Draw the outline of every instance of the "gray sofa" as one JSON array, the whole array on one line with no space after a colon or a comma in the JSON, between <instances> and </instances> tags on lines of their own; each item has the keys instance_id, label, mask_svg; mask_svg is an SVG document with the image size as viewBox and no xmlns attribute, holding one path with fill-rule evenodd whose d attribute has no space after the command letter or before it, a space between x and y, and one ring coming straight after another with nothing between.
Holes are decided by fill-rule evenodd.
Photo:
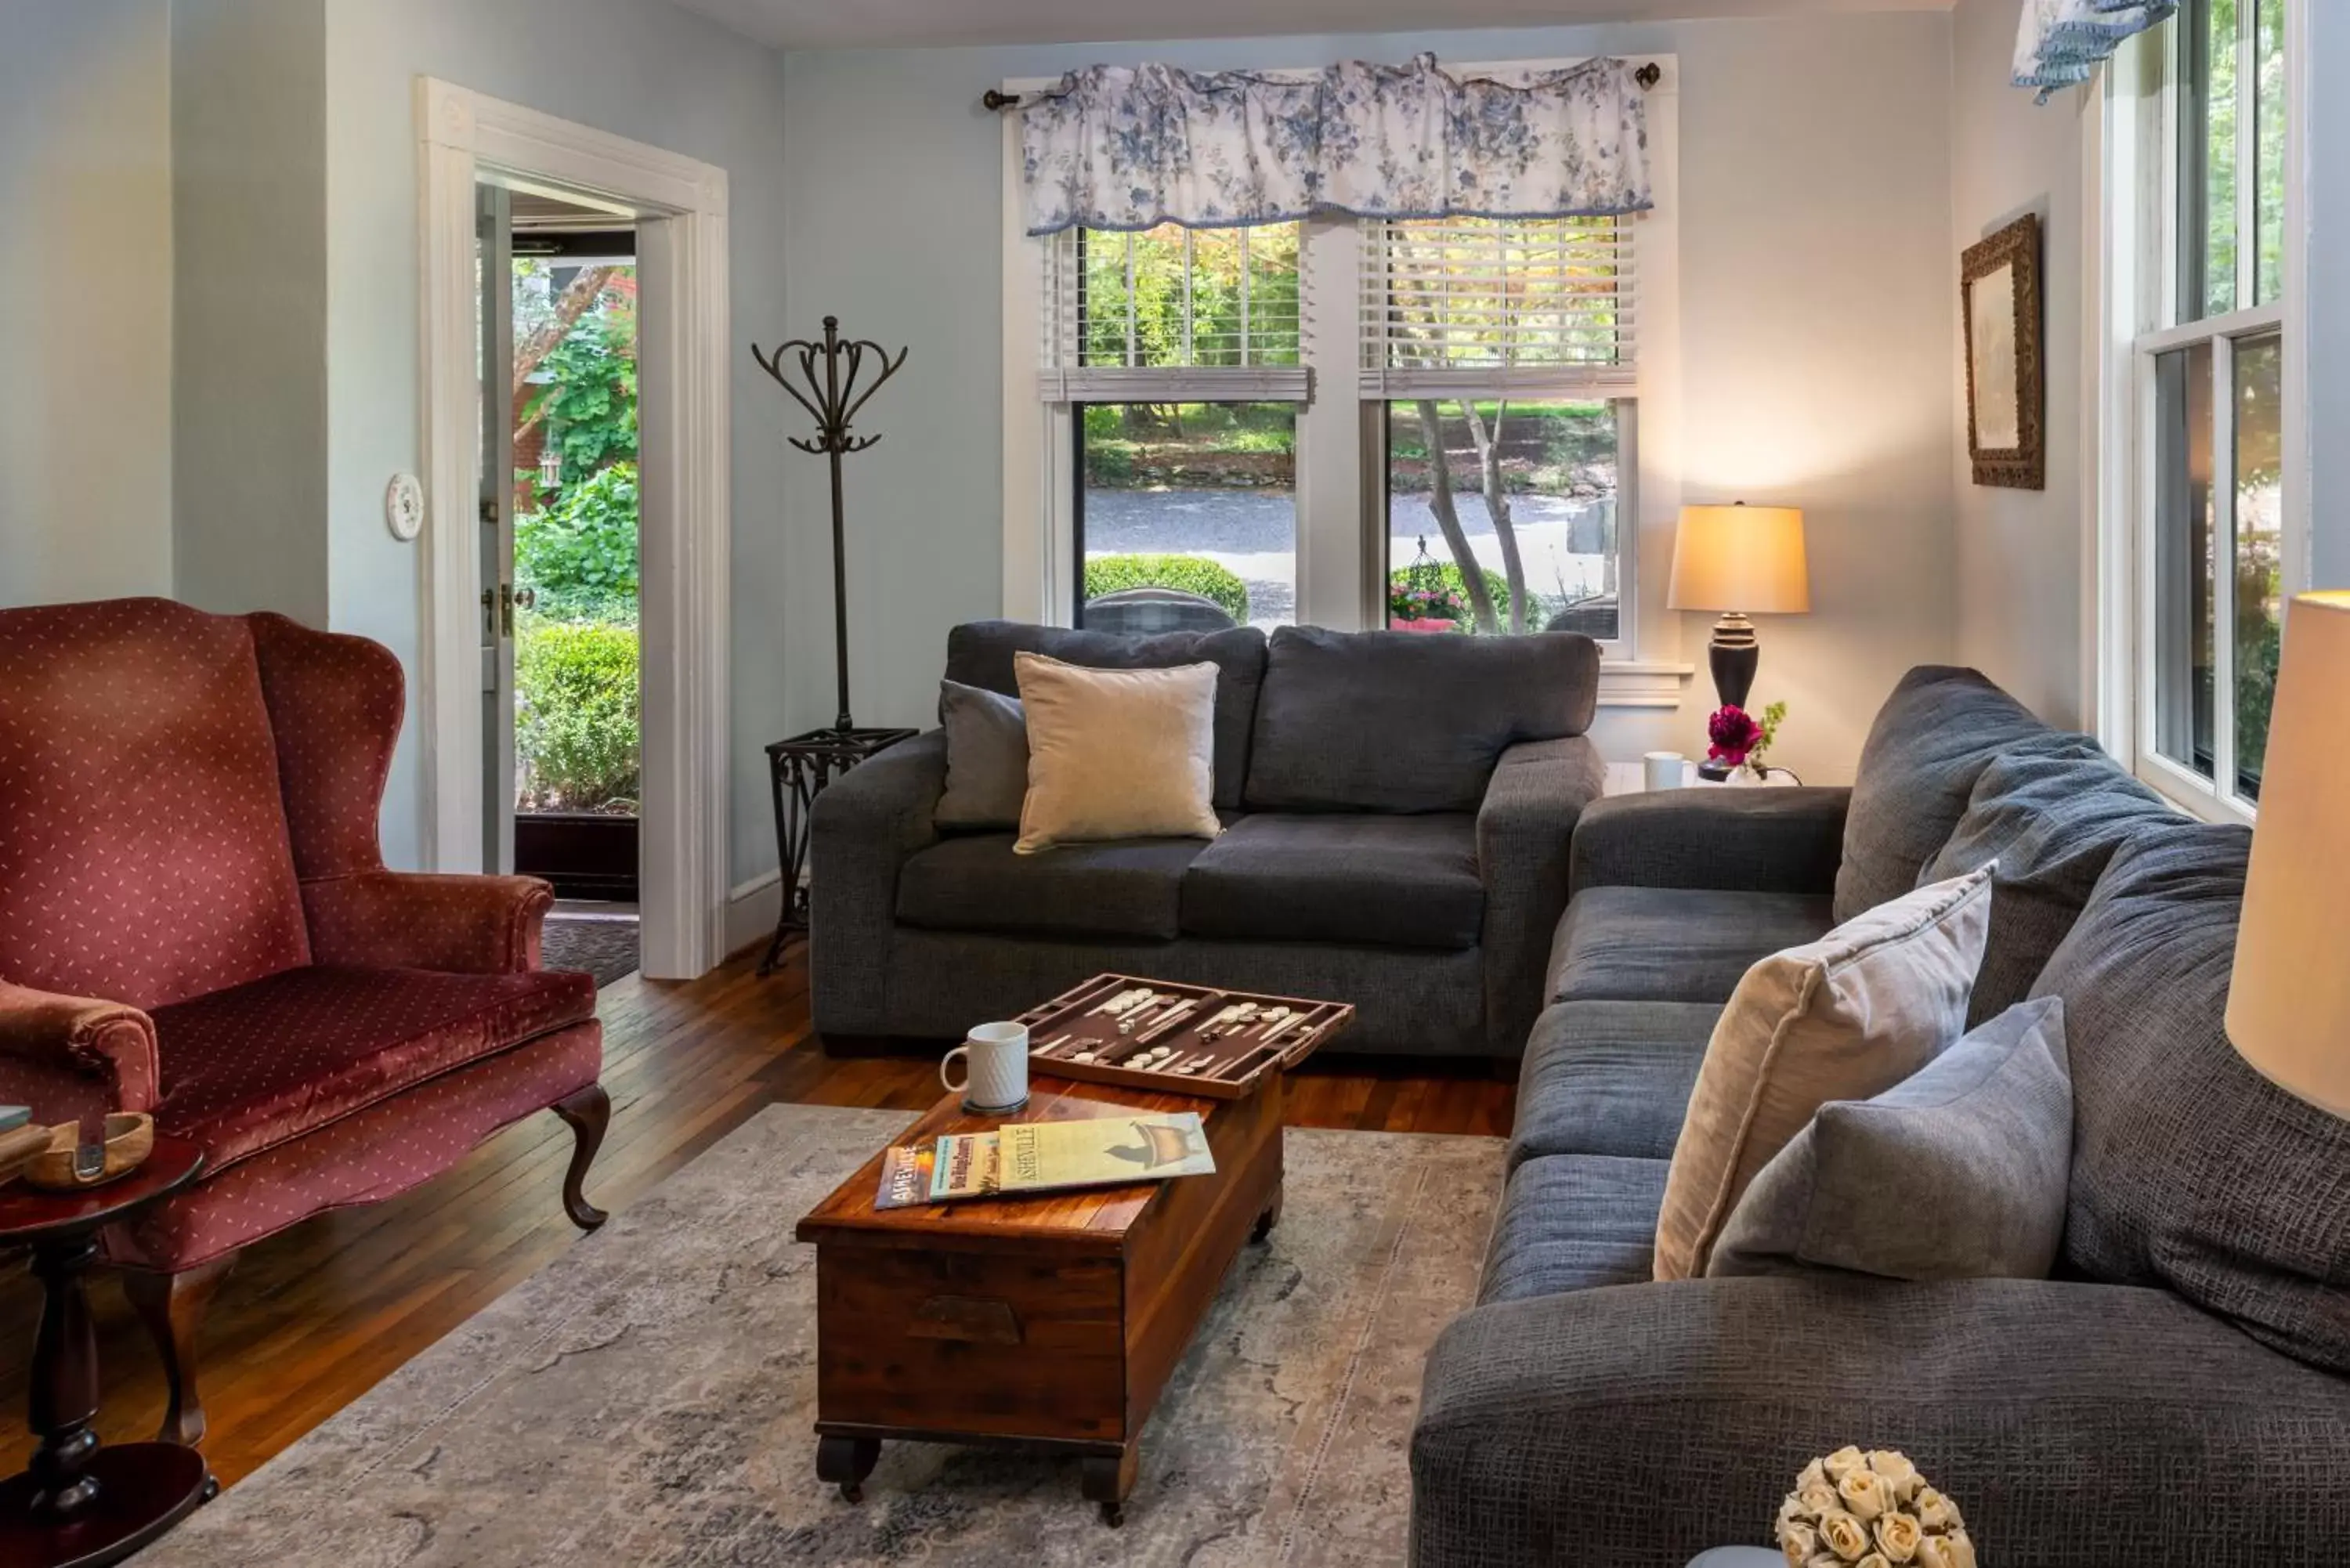
<instances>
[{"instance_id":1,"label":"gray sofa","mask_svg":"<svg viewBox=\"0 0 2350 1568\"><path fill-rule=\"evenodd\" d=\"M1984 1563L2004 1568L2313 1563L2342 1561L2350 1519L2350 1128L2257 1077L2230 1049L2221 1023L2250 835L2180 818L2080 737L2054 732L1973 671L1926 668L1907 677L1877 721L1852 790L1696 791L1607 799L1583 815L1573 850L1573 890L1523 1067L1507 1180L1478 1305L1451 1324L1430 1357L1413 1448L1412 1561L1422 1568L1546 1564L1677 1568L1711 1545L1767 1542L1778 1502L1804 1461L1846 1443L1903 1449L1964 1511ZM1746 963L1910 886L1998 858L1991 930L1973 1012L1987 1017L2029 993L2062 996L2076 1106L2064 1248L2056 1279L1908 1283L1822 1273L1649 1282L1651 1243L1666 1169L1713 1020Z\"/></svg>"},{"instance_id":2,"label":"gray sofa","mask_svg":"<svg viewBox=\"0 0 2350 1568\"><path fill-rule=\"evenodd\" d=\"M1589 639L1561 633L1504 639L1245 628L1136 639L999 621L955 628L944 671L949 680L1014 694L1014 655L1026 649L1087 666L1139 668L1212 660L1219 668L1213 776L1222 836L1073 846L1015 857L1011 832L942 834L933 819L947 768L944 732L935 730L874 757L818 796L811 823L813 1020L824 1037L957 1037L974 1021L1012 1015L1102 970L1355 1002L1359 1018L1334 1050L1515 1057L1540 1005L1549 935L1565 904L1569 845L1578 814L1603 789L1605 767L1585 733L1595 711L1597 653Z\"/></svg>"}]
</instances>

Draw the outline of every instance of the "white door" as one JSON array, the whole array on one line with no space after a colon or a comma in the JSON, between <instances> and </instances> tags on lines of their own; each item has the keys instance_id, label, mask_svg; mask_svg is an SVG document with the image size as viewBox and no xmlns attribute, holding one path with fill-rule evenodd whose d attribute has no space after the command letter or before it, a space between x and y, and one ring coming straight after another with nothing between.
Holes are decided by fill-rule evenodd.
<instances>
[{"instance_id":1,"label":"white door","mask_svg":"<svg viewBox=\"0 0 2350 1568\"><path fill-rule=\"evenodd\" d=\"M504 874L513 871L515 787L515 617L513 485L513 289L511 197L502 186L477 185L476 220L481 284L482 409L480 524L483 765L483 850L484 869Z\"/></svg>"}]
</instances>

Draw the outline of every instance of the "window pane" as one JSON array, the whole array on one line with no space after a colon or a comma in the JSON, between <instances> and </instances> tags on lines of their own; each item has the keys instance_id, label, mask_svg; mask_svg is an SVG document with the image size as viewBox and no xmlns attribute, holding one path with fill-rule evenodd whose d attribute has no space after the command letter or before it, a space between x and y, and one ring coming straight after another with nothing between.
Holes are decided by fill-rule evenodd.
<instances>
[{"instance_id":1,"label":"window pane","mask_svg":"<svg viewBox=\"0 0 2350 1568\"><path fill-rule=\"evenodd\" d=\"M2237 793L2257 801L2281 643L2282 605L2282 515L2281 454L2282 338L2272 336L2239 341L2234 354L2235 406L2233 525L2234 708Z\"/></svg>"},{"instance_id":2,"label":"window pane","mask_svg":"<svg viewBox=\"0 0 2350 1568\"><path fill-rule=\"evenodd\" d=\"M2155 600L2155 711L2157 748L2163 756L2210 777L2214 746L2213 665L2217 567L2212 506L2212 349L2207 342L2157 356Z\"/></svg>"},{"instance_id":3,"label":"window pane","mask_svg":"<svg viewBox=\"0 0 2350 1568\"><path fill-rule=\"evenodd\" d=\"M1618 421L1615 404L1606 401L1440 400L1391 403L1388 409L1388 625L1413 629L1469 631L1572 629L1603 640L1618 638ZM1462 568L1473 562L1488 589L1481 607Z\"/></svg>"},{"instance_id":4,"label":"window pane","mask_svg":"<svg viewBox=\"0 0 2350 1568\"><path fill-rule=\"evenodd\" d=\"M1084 566L1076 624L1100 629L1141 632L1249 624L1264 627L1294 623L1295 597L1295 404L1085 404L1075 410L1082 467L1078 537Z\"/></svg>"},{"instance_id":5,"label":"window pane","mask_svg":"<svg viewBox=\"0 0 2350 1568\"><path fill-rule=\"evenodd\" d=\"M2178 314L2183 321L2237 309L2237 221L2236 134L2238 99L2236 77L2238 0L2191 0L2179 13Z\"/></svg>"},{"instance_id":6,"label":"window pane","mask_svg":"<svg viewBox=\"0 0 2350 1568\"><path fill-rule=\"evenodd\" d=\"M1079 363L1094 367L1225 367L1299 363L1298 223L1191 232L1171 223L1133 234L1088 231L1080 233Z\"/></svg>"},{"instance_id":7,"label":"window pane","mask_svg":"<svg viewBox=\"0 0 2350 1568\"><path fill-rule=\"evenodd\" d=\"M2285 151L2287 106L2285 88L2284 31L2284 0L2257 0L2255 56L2258 65L2256 135L2258 163L2256 227L2259 249L2255 282L2256 304L2269 304L2282 296L2282 266L2284 234Z\"/></svg>"}]
</instances>

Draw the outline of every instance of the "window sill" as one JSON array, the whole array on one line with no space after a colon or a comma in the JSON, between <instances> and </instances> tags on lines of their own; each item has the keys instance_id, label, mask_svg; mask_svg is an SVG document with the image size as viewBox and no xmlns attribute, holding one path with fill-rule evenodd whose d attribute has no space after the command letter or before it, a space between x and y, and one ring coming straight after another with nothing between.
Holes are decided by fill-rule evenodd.
<instances>
[{"instance_id":1,"label":"window sill","mask_svg":"<svg viewBox=\"0 0 2350 1568\"><path fill-rule=\"evenodd\" d=\"M1610 708L1679 709L1682 704L1684 686L1696 673L1694 665L1669 661L1606 659L1601 663L1597 693L1598 705Z\"/></svg>"},{"instance_id":2,"label":"window sill","mask_svg":"<svg viewBox=\"0 0 2350 1568\"><path fill-rule=\"evenodd\" d=\"M2163 756L2141 753L2135 776L2164 797L2167 802L2185 815L2207 823L2251 826L2257 817L2254 806L2236 796L2221 794L2210 781Z\"/></svg>"}]
</instances>

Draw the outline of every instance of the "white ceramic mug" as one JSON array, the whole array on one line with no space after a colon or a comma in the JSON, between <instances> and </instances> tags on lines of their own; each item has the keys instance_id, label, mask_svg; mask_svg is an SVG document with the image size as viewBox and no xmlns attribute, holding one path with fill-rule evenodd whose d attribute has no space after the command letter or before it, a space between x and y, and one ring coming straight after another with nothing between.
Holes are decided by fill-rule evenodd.
<instances>
[{"instance_id":1,"label":"white ceramic mug","mask_svg":"<svg viewBox=\"0 0 2350 1568\"><path fill-rule=\"evenodd\" d=\"M941 1080L946 1090L962 1095L964 1109L977 1114L1014 1111L1028 1101L1028 1027L1015 1023L986 1023L971 1028L964 1044L948 1052L941 1066ZM965 1062L966 1076L961 1084L950 1077L950 1069L959 1057Z\"/></svg>"},{"instance_id":2,"label":"white ceramic mug","mask_svg":"<svg viewBox=\"0 0 2350 1568\"><path fill-rule=\"evenodd\" d=\"M1681 753L1669 751L1656 751L1644 753L1645 788L1652 792L1683 787L1686 781L1686 763Z\"/></svg>"}]
</instances>

